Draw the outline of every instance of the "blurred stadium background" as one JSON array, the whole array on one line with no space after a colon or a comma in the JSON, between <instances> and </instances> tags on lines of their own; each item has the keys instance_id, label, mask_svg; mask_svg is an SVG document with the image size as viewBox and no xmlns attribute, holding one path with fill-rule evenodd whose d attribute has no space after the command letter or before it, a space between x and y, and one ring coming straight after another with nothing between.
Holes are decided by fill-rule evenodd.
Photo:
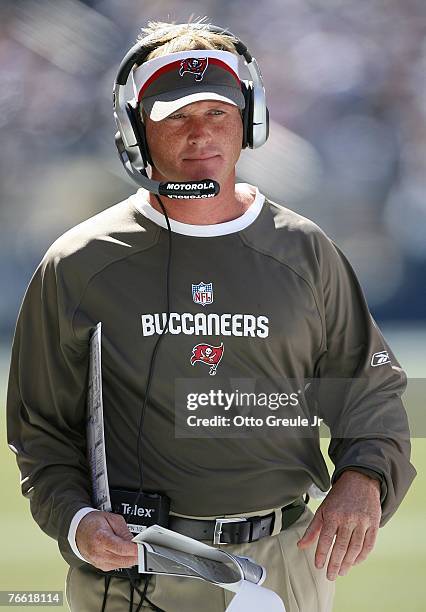
<instances>
[{"instance_id":1,"label":"blurred stadium background","mask_svg":"<svg viewBox=\"0 0 426 612\"><path fill-rule=\"evenodd\" d=\"M136 189L127 179L115 153L111 98L112 85L119 62L148 19L184 21L205 15L239 35L259 61L264 77L272 123L270 140L262 149L243 153L239 165L239 179L256 184L271 198L316 221L341 246L357 272L373 314L410 377L425 378L426 307L426 0L262 0L200 0L146 2L139 0L2 0L0 7L0 136L0 388L5 398L9 351L18 309L30 277L49 245L69 227L130 195ZM420 473L399 512L380 533L377 547L368 560L338 582L335 612L424 610L426 605L426 541L424 523L426 444L420 437L413 442L413 462ZM53 542L32 523L27 501L20 497L17 467L4 442L4 413L2 409L1 473L2 477L0 589L62 589L66 567ZM417 411L424 410L424 395L419 395Z\"/></svg>"}]
</instances>

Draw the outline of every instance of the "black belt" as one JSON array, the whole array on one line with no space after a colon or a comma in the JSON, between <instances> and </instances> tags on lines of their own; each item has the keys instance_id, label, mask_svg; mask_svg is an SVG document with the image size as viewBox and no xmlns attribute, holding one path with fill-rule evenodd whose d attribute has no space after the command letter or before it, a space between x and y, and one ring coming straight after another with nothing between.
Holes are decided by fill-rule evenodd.
<instances>
[{"instance_id":1,"label":"black belt","mask_svg":"<svg viewBox=\"0 0 426 612\"><path fill-rule=\"evenodd\" d=\"M181 534L197 540L207 540L216 545L223 544L240 544L253 542L270 535L274 530L275 512L262 516L256 516L244 518L219 518L211 520L191 519L170 515L168 528ZM302 514L306 505L303 500L299 500L282 508L282 523L281 530L288 529Z\"/></svg>"}]
</instances>

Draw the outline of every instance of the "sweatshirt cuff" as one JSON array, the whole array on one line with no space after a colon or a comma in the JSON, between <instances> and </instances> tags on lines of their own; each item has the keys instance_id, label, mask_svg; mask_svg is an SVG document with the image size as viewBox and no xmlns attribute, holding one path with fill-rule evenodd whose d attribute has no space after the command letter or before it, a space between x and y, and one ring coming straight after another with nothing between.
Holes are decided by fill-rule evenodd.
<instances>
[{"instance_id":1,"label":"sweatshirt cuff","mask_svg":"<svg viewBox=\"0 0 426 612\"><path fill-rule=\"evenodd\" d=\"M78 526L83 517L94 510L98 511L97 509L90 507L83 507L75 514L70 524L68 535L68 541L74 554L83 561L87 563L91 563L83 557L77 547L76 541L75 537Z\"/></svg>"}]
</instances>

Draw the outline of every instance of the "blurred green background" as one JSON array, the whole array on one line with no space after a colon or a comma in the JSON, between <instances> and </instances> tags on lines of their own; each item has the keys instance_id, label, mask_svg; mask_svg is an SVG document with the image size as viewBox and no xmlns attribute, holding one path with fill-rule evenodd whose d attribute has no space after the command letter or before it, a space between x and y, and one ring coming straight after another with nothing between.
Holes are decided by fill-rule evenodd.
<instances>
[{"instance_id":1,"label":"blurred green background","mask_svg":"<svg viewBox=\"0 0 426 612\"><path fill-rule=\"evenodd\" d=\"M373 315L411 378L422 379L406 406L424 421L426 321L426 237L426 137L425 40L426 0L263 0L257 3L244 0L161 0L153 4L138 0L0 0L0 133L0 402L4 402L11 338L21 300L32 274L49 245L68 228L129 196L136 188L122 168L115 151L111 93L119 62L149 19L187 22L190 17L204 16L242 37L262 69L270 115L270 139L261 149L243 151L237 167L239 180L255 184L267 197L317 222L337 243L354 267ZM424 522L426 440L413 440L413 462L419 474L397 514L379 534L377 545L368 560L338 580L335 612L414 612L426 610L426 540ZM0 408L1 430L1 548L0 589L64 590L66 567L54 542L41 532L30 516L28 501L21 497L17 467L5 441L4 409ZM426 438L425 428L414 431ZM242 66L241 78L249 77Z\"/></svg>"},{"instance_id":2,"label":"blurred green background","mask_svg":"<svg viewBox=\"0 0 426 612\"><path fill-rule=\"evenodd\" d=\"M424 612L426 604L426 546L425 523L426 461L426 439L413 439L412 461L419 473L399 510L384 529L380 530L375 550L364 563L352 569L346 577L338 578L334 612L398 612L405 610L412 612ZM1 412L2 443L0 449L0 458L2 469L2 497L0 529L2 553L0 577L0 590L65 590L64 584L67 567L56 547L56 543L41 531L30 516L29 503L20 494L19 475L13 454L8 450L5 440L4 408ZM411 328L406 329L384 328L384 334L410 377L420 377L426 336L426 330ZM4 405L9 354L8 348L4 347L0 354L0 386ZM318 504L310 501L310 507L314 510ZM325 454L328 440L323 440ZM14 607L15 610L29 610L23 607ZM66 605L60 609L68 610Z\"/></svg>"}]
</instances>

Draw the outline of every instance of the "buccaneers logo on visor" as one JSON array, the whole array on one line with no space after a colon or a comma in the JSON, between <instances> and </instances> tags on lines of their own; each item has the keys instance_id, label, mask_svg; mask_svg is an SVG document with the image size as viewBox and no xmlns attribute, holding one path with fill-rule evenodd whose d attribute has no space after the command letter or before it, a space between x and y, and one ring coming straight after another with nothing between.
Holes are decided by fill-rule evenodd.
<instances>
[{"instance_id":1,"label":"buccaneers logo on visor","mask_svg":"<svg viewBox=\"0 0 426 612\"><path fill-rule=\"evenodd\" d=\"M181 77L186 73L191 73L195 75L195 81L200 82L203 78L204 74L208 65L208 58L187 58L182 60L180 65L179 74Z\"/></svg>"}]
</instances>

